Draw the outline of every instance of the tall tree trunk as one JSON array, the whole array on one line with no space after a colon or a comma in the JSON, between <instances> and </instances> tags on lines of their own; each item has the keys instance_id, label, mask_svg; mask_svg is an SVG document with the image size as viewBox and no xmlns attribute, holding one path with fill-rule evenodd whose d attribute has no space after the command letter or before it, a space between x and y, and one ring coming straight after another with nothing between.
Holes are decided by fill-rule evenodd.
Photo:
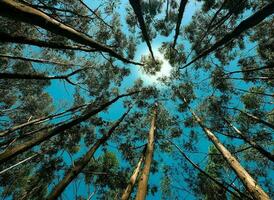
<instances>
[{"instance_id":1,"label":"tall tree trunk","mask_svg":"<svg viewBox=\"0 0 274 200\"><path fill-rule=\"evenodd\" d=\"M178 12L178 15L176 25L174 40L172 47L175 48L177 40L179 33L182 20L184 12L187 2L187 0L181 0Z\"/></svg>"},{"instance_id":2,"label":"tall tree trunk","mask_svg":"<svg viewBox=\"0 0 274 200\"><path fill-rule=\"evenodd\" d=\"M155 107L153 111L153 117L152 115L151 125L148 137L148 141L146 150L145 155L145 161L141 176L140 177L138 184L138 187L136 196L136 200L145 200L145 198L147 194L148 181L149 177L151 164L153 159L154 145L154 140L156 128L157 110L157 104L155 104Z\"/></svg>"},{"instance_id":3,"label":"tall tree trunk","mask_svg":"<svg viewBox=\"0 0 274 200\"><path fill-rule=\"evenodd\" d=\"M270 128L274 129L274 125L258 117L244 111L239 109L234 109L237 110L244 114L250 118L256 121L269 127Z\"/></svg>"},{"instance_id":4,"label":"tall tree trunk","mask_svg":"<svg viewBox=\"0 0 274 200\"><path fill-rule=\"evenodd\" d=\"M237 175L238 177L249 192L250 192L251 196L257 200L270 200L270 198L263 190L258 184L249 174L241 165L235 157L231 154L211 131L210 129L209 129L203 124L201 119L189 108L196 121L200 126L203 130L207 136L212 142L214 145L219 151Z\"/></svg>"},{"instance_id":5,"label":"tall tree trunk","mask_svg":"<svg viewBox=\"0 0 274 200\"><path fill-rule=\"evenodd\" d=\"M139 173L141 169L141 167L145 157L144 158L145 154L144 156L146 149L146 147L145 147L142 153L141 157L138 162L134 171L130 178L129 182L125 190L122 195L122 200L127 200L129 199L135 184Z\"/></svg>"},{"instance_id":6,"label":"tall tree trunk","mask_svg":"<svg viewBox=\"0 0 274 200\"><path fill-rule=\"evenodd\" d=\"M197 42L195 42L191 49L190 53L187 56L185 60L185 63L189 57L199 44L200 46L200 44L204 39L207 35L209 35L215 25L220 23L222 23L231 16L232 12L230 11L224 16L214 25L213 23L216 19L218 15L222 10L227 1L228 0L224 0L222 4L218 10L216 11L214 15L211 19L207 26L207 28L204 32L202 36L199 38ZM215 28L216 30L216 27Z\"/></svg>"},{"instance_id":7,"label":"tall tree trunk","mask_svg":"<svg viewBox=\"0 0 274 200\"><path fill-rule=\"evenodd\" d=\"M103 104L97 108L86 113L74 119L67 123L61 125L54 128L50 131L46 133L42 132L31 139L23 143L7 149L7 150L1 153L0 154L0 163L7 161L19 154L26 151L35 146L38 145L44 141L45 141L54 136L61 133L70 128L86 120L105 109L112 104L121 98L124 97L132 95L138 93L139 91L135 92L133 92L126 94L120 95L108 102Z\"/></svg>"},{"instance_id":8,"label":"tall tree trunk","mask_svg":"<svg viewBox=\"0 0 274 200\"><path fill-rule=\"evenodd\" d=\"M135 14L137 17L141 30L143 36L146 43L148 47L152 57L155 62L155 59L151 45L150 40L149 34L148 34L145 22L143 16L142 9L140 4L140 0L129 0L130 3L133 9Z\"/></svg>"},{"instance_id":9,"label":"tall tree trunk","mask_svg":"<svg viewBox=\"0 0 274 200\"><path fill-rule=\"evenodd\" d=\"M77 164L71 167L64 177L54 188L52 192L48 195L47 200L54 200L58 198L65 189L78 175L85 167L89 162L98 148L108 140L114 131L119 125L123 120L130 110L131 106L122 116L110 129L107 134L103 136L99 139L96 142L83 157L78 160Z\"/></svg>"},{"instance_id":10,"label":"tall tree trunk","mask_svg":"<svg viewBox=\"0 0 274 200\"><path fill-rule=\"evenodd\" d=\"M241 199L241 196L248 198L248 199L252 199L250 197L243 193L236 187L232 185L229 183L224 182L220 182L213 177L205 171L203 170L188 157L179 146L172 142L173 141L167 140L172 144L176 147L176 148L191 165L204 175L215 183L219 186L223 188L230 193L236 197L236 198ZM241 195L240 196L230 189L229 187L230 187L235 190L235 191Z\"/></svg>"},{"instance_id":11,"label":"tall tree trunk","mask_svg":"<svg viewBox=\"0 0 274 200\"><path fill-rule=\"evenodd\" d=\"M256 12L256 13L244 20L231 32L227 34L221 39L219 40L208 49L202 52L196 57L191 61L182 67L180 68L183 69L187 67L193 63L201 58L206 56L217 49L218 48L232 40L238 37L245 31L255 26L265 19L266 18L274 13L274 2L270 3L260 10Z\"/></svg>"},{"instance_id":12,"label":"tall tree trunk","mask_svg":"<svg viewBox=\"0 0 274 200\"><path fill-rule=\"evenodd\" d=\"M249 113L237 108L232 108L223 106L223 108L234 110L238 111L242 113L251 119L257 122L265 125L272 129L274 129L274 125L254 115Z\"/></svg>"},{"instance_id":13,"label":"tall tree trunk","mask_svg":"<svg viewBox=\"0 0 274 200\"><path fill-rule=\"evenodd\" d=\"M259 145L254 141L250 139L246 136L236 127L231 123L228 120L224 119L232 128L238 135L240 135L243 140L249 144L255 149L258 151L264 156L273 162L274 162L274 155L273 155L269 152L267 151Z\"/></svg>"},{"instance_id":14,"label":"tall tree trunk","mask_svg":"<svg viewBox=\"0 0 274 200\"><path fill-rule=\"evenodd\" d=\"M44 41L31 38L28 38L24 36L13 36L11 35L0 31L0 42L6 43L10 42L11 43L23 44L36 46L45 48L49 48L61 50L76 50L88 52L91 52L98 51L92 48L89 48L81 46L68 45L62 44L56 42Z\"/></svg>"},{"instance_id":15,"label":"tall tree trunk","mask_svg":"<svg viewBox=\"0 0 274 200\"><path fill-rule=\"evenodd\" d=\"M167 20L168 22L169 18L169 8L170 0L167 0L166 3L166 13L165 20Z\"/></svg>"},{"instance_id":16,"label":"tall tree trunk","mask_svg":"<svg viewBox=\"0 0 274 200\"><path fill-rule=\"evenodd\" d=\"M139 65L141 64L129 60L123 57L108 47L103 44L99 43L94 40L89 36L74 29L51 17L45 13L39 10L13 0L0 0L0 15L16 20L39 26L40 27L54 33L65 37L83 45L87 45L100 51L108 53L112 56L124 62Z\"/></svg>"}]
</instances>

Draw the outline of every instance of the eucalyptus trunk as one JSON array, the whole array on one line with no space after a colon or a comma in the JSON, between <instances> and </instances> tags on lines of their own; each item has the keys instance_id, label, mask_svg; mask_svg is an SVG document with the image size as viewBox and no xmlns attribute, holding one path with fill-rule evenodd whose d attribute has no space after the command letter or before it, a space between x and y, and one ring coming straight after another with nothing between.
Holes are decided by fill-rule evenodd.
<instances>
[{"instance_id":1,"label":"eucalyptus trunk","mask_svg":"<svg viewBox=\"0 0 274 200\"><path fill-rule=\"evenodd\" d=\"M237 110L244 114L250 118L258 122L259 123L263 124L274 130L274 125L269 122L266 121L256 116L246 112L239 109L235 109Z\"/></svg>"},{"instance_id":2,"label":"eucalyptus trunk","mask_svg":"<svg viewBox=\"0 0 274 200\"><path fill-rule=\"evenodd\" d=\"M140 4L140 0L129 0L130 3L133 9L139 23L142 34L146 43L148 47L152 57L155 62L155 59L152 48L150 41L150 39L149 35L147 31L147 29L143 16L142 9Z\"/></svg>"},{"instance_id":3,"label":"eucalyptus trunk","mask_svg":"<svg viewBox=\"0 0 274 200\"><path fill-rule=\"evenodd\" d=\"M254 199L259 200L270 200L270 198L250 175L241 165L238 161L225 147L214 134L214 133L203 124L201 119L192 111L191 111L196 121L200 126L203 130L207 136L222 155L236 174L246 188Z\"/></svg>"},{"instance_id":4,"label":"eucalyptus trunk","mask_svg":"<svg viewBox=\"0 0 274 200\"><path fill-rule=\"evenodd\" d=\"M138 187L136 196L136 200L145 200L147 193L148 181L150 172L151 164L153 160L154 144L154 140L156 128L157 109L157 107L155 107L153 111L153 117L152 115L151 125L148 137L148 141L146 150L145 155L145 161L143 169L138 183Z\"/></svg>"},{"instance_id":5,"label":"eucalyptus trunk","mask_svg":"<svg viewBox=\"0 0 274 200\"><path fill-rule=\"evenodd\" d=\"M217 41L209 48L200 53L200 54L191 61L181 68L182 69L186 68L187 67L201 58L202 58L208 55L220 47L226 44L232 40L239 37L242 33L253 27L257 25L261 22L266 18L274 13L274 2L271 2L260 10L255 13L251 16L244 20L232 31L226 34L224 37Z\"/></svg>"},{"instance_id":6,"label":"eucalyptus trunk","mask_svg":"<svg viewBox=\"0 0 274 200\"><path fill-rule=\"evenodd\" d=\"M224 190L228 192L234 196L238 199L243 199L240 197L246 197L247 199L251 199L251 198L242 192L236 187L232 184L224 182L221 182L219 181L208 173L200 168L199 165L198 165L191 160L183 151L180 147L171 141L169 139L169 142L175 146L175 147L189 163L201 173L204 175L219 186L223 188ZM236 193L233 191L234 190L238 193ZM230 187L233 189L233 190L231 190Z\"/></svg>"},{"instance_id":7,"label":"eucalyptus trunk","mask_svg":"<svg viewBox=\"0 0 274 200\"><path fill-rule=\"evenodd\" d=\"M264 156L273 162L274 162L274 155L273 155L269 152L264 149L264 148L259 145L254 141L251 139L250 139L246 136L236 127L231 123L225 119L225 120L232 128L243 140L249 144L255 149L259 152Z\"/></svg>"},{"instance_id":8,"label":"eucalyptus trunk","mask_svg":"<svg viewBox=\"0 0 274 200\"><path fill-rule=\"evenodd\" d=\"M60 50L76 50L88 52L92 52L96 51L96 50L92 48L88 48L83 46L69 45L61 44L63 43L54 42L39 40L33 38L29 38L24 36L18 36L12 35L2 32L0 32L0 42L7 43L11 43L22 44L31 45L43 48L48 48Z\"/></svg>"},{"instance_id":9,"label":"eucalyptus trunk","mask_svg":"<svg viewBox=\"0 0 274 200\"><path fill-rule=\"evenodd\" d=\"M63 36L76 42L81 44L86 45L99 51L105 52L118 59L124 62L129 63L140 65L140 63L136 63L129 60L120 55L107 46L96 41L89 36L74 29L51 17L38 9L32 7L22 3L17 2L13 0L0 0L0 15L6 17L19 21L27 23L38 26L55 34Z\"/></svg>"},{"instance_id":10,"label":"eucalyptus trunk","mask_svg":"<svg viewBox=\"0 0 274 200\"><path fill-rule=\"evenodd\" d=\"M78 175L85 167L89 162L98 148L108 140L115 130L123 120L130 110L130 108L129 108L126 113L124 113L120 119L111 127L107 134L103 136L99 139L96 142L83 157L79 159L76 165L72 166L61 181L55 186L53 190L46 199L49 200L54 200L58 198L65 189Z\"/></svg>"},{"instance_id":11,"label":"eucalyptus trunk","mask_svg":"<svg viewBox=\"0 0 274 200\"><path fill-rule=\"evenodd\" d=\"M178 17L176 24L175 32L174 41L172 47L175 48L177 40L179 35L180 29L181 24L184 12L187 2L187 0L181 0L178 12L178 16L177 19Z\"/></svg>"},{"instance_id":12,"label":"eucalyptus trunk","mask_svg":"<svg viewBox=\"0 0 274 200\"><path fill-rule=\"evenodd\" d=\"M142 163L144 162L144 155L146 148L145 148L141 156L141 157L138 162L134 171L133 172L133 173L130 178L129 182L125 190L122 195L122 200L127 200L129 199L135 184L139 174L141 170Z\"/></svg>"},{"instance_id":13,"label":"eucalyptus trunk","mask_svg":"<svg viewBox=\"0 0 274 200\"><path fill-rule=\"evenodd\" d=\"M41 143L49 139L54 136L63 132L84 121L88 120L89 118L102 111L115 102L121 98L124 97L132 95L139 92L134 92L126 94L120 95L108 102L103 104L97 108L90 111L72 120L71 121L56 127L51 130L52 131L46 132L42 132L35 136L31 139L23 143L7 149L7 150L1 153L0 154L0 163L7 161L11 159L17 155L24 152Z\"/></svg>"}]
</instances>

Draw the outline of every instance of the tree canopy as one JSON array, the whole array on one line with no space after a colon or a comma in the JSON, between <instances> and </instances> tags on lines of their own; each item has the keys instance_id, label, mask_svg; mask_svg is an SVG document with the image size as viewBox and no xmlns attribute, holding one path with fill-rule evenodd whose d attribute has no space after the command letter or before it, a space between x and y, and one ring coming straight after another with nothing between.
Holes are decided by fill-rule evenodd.
<instances>
[{"instance_id":1,"label":"tree canopy","mask_svg":"<svg viewBox=\"0 0 274 200\"><path fill-rule=\"evenodd\" d=\"M0 193L1 199L49 199L105 199L139 200L150 199L176 200L181 199L229 200L269 200L274 198L273 172L274 152L273 138L274 128L274 52L274 2L270 0L192 0L94 0L0 0Z\"/></svg>"}]
</instances>

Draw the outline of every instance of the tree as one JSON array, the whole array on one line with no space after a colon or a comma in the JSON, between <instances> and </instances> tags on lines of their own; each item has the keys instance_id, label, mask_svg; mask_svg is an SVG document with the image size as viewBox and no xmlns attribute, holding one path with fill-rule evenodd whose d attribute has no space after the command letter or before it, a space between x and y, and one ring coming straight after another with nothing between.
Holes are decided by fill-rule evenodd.
<instances>
[{"instance_id":1,"label":"tree","mask_svg":"<svg viewBox=\"0 0 274 200\"><path fill-rule=\"evenodd\" d=\"M257 1L253 0L210 0L187 1L183 0L140 0L136 1L106 0L85 1L81 0L23 0L1 0L0 5L0 139L0 195L2 199L121 199L226 199L269 199L274 196L271 170L273 165L273 129L274 125L273 104L274 47L273 28L273 2L268 0Z\"/></svg>"},{"instance_id":2,"label":"tree","mask_svg":"<svg viewBox=\"0 0 274 200\"><path fill-rule=\"evenodd\" d=\"M237 175L241 180L247 189L255 199L270 199L269 197L255 181L245 170L236 159L236 158L232 156L230 152L226 149L214 134L204 125L199 117L192 111L191 112L197 122L198 123L215 146L220 152L229 164L233 169ZM186 99L184 103L187 103Z\"/></svg>"},{"instance_id":3,"label":"tree","mask_svg":"<svg viewBox=\"0 0 274 200\"><path fill-rule=\"evenodd\" d=\"M151 165L153 157L154 145L154 140L157 124L156 125L157 113L157 103L155 103L155 107L153 110L151 122L150 129L148 136L148 141L146 149L145 156L144 166L139 179L138 185L138 189L136 197L136 199L145 199L147 191L148 182Z\"/></svg>"},{"instance_id":4,"label":"tree","mask_svg":"<svg viewBox=\"0 0 274 200\"><path fill-rule=\"evenodd\" d=\"M65 177L60 181L47 198L48 199L57 199L66 187L84 168L88 163L91 159L98 148L107 141L114 131L119 125L128 113L130 110L129 108L128 111L122 115L122 117L109 129L108 133L100 138L89 150L80 160L78 160L76 165L72 166L70 170L66 173Z\"/></svg>"},{"instance_id":5,"label":"tree","mask_svg":"<svg viewBox=\"0 0 274 200\"><path fill-rule=\"evenodd\" d=\"M136 166L136 167L133 172L131 176L128 184L122 196L122 199L125 200L129 199L130 195L131 195L132 191L137 179L139 174L141 170L142 165L144 161L144 155L146 148L144 148L144 150Z\"/></svg>"}]
</instances>

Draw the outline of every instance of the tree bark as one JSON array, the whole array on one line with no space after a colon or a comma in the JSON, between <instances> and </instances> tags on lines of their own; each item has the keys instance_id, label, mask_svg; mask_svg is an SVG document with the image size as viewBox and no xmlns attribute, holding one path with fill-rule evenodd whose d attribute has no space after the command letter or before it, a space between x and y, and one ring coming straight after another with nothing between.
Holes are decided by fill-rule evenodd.
<instances>
[{"instance_id":1,"label":"tree bark","mask_svg":"<svg viewBox=\"0 0 274 200\"><path fill-rule=\"evenodd\" d=\"M0 79L13 79L37 80L64 80L70 84L73 85L77 85L77 84L72 82L69 78L74 75L88 68L82 68L77 70L76 70L71 73L67 74L68 75L50 76L46 76L42 74L28 74L10 73L0 73Z\"/></svg>"},{"instance_id":2,"label":"tree bark","mask_svg":"<svg viewBox=\"0 0 274 200\"><path fill-rule=\"evenodd\" d=\"M150 40L150 38L148 34L145 22L143 16L142 9L140 4L140 0L129 0L130 3L133 9L135 14L137 17L141 30L143 36L146 43L148 47L152 57L155 62L155 59L151 45Z\"/></svg>"},{"instance_id":3,"label":"tree bark","mask_svg":"<svg viewBox=\"0 0 274 200\"><path fill-rule=\"evenodd\" d=\"M231 11L229 12L224 16L216 23L215 24L215 25L213 23L216 19L218 15L222 10L227 1L228 0L224 0L222 4L218 10L216 11L214 15L211 19L207 26L207 28L200 38L199 38L197 42L195 42L191 49L190 53L188 55L185 60L185 63L189 57L199 44L200 46L200 44L204 39L207 35L209 35L212 30L214 26L219 23L223 23L223 19L224 20L228 19L231 15L232 14ZM216 27L215 28L216 30Z\"/></svg>"},{"instance_id":4,"label":"tree bark","mask_svg":"<svg viewBox=\"0 0 274 200\"><path fill-rule=\"evenodd\" d=\"M16 20L31 24L36 25L55 34L63 36L76 42L85 45L87 45L100 51L108 53L112 56L124 62L138 65L142 64L128 60L112 50L112 49L102 44L95 41L89 36L74 29L51 17L45 13L39 10L13 0L0 0L0 15Z\"/></svg>"},{"instance_id":5,"label":"tree bark","mask_svg":"<svg viewBox=\"0 0 274 200\"><path fill-rule=\"evenodd\" d=\"M168 22L169 18L169 7L170 1L168 0L166 2L166 15L165 20L167 20Z\"/></svg>"},{"instance_id":6,"label":"tree bark","mask_svg":"<svg viewBox=\"0 0 274 200\"><path fill-rule=\"evenodd\" d=\"M122 200L127 200L129 199L135 184L139 173L140 173L142 164L144 161L144 156L146 148L147 147L145 147L140 159L139 160L133 173L130 178L129 182L125 190L122 195Z\"/></svg>"},{"instance_id":7,"label":"tree bark","mask_svg":"<svg viewBox=\"0 0 274 200\"><path fill-rule=\"evenodd\" d=\"M250 197L243 193L237 188L230 184L225 182L223 183L220 182L213 177L205 171L203 170L188 157L179 146L172 142L173 141L167 140L172 144L176 147L176 148L190 164L204 175L215 183L219 186L223 188L230 193L239 199L243 199L240 197L243 196L249 199L251 199ZM240 196L228 188L230 187L235 190L235 191L241 195L242 196Z\"/></svg>"},{"instance_id":8,"label":"tree bark","mask_svg":"<svg viewBox=\"0 0 274 200\"><path fill-rule=\"evenodd\" d=\"M28 38L24 36L13 36L6 33L0 31L0 42L7 43L13 43L22 44L31 45L39 47L55 49L60 50L76 50L88 52L93 52L97 51L97 50L81 46L77 46L61 44L56 42L44 41L31 38Z\"/></svg>"},{"instance_id":9,"label":"tree bark","mask_svg":"<svg viewBox=\"0 0 274 200\"><path fill-rule=\"evenodd\" d=\"M177 40L179 33L182 20L184 12L187 2L187 0L181 0L178 12L178 15L176 25L174 40L172 47L173 48L175 48Z\"/></svg>"},{"instance_id":10,"label":"tree bark","mask_svg":"<svg viewBox=\"0 0 274 200\"><path fill-rule=\"evenodd\" d=\"M228 120L224 119L233 130L239 135L240 135L243 140L249 144L255 149L259 152L264 156L273 162L274 162L274 155L273 155L269 152L267 151L259 145L254 141L245 136L240 130L231 123Z\"/></svg>"},{"instance_id":11,"label":"tree bark","mask_svg":"<svg viewBox=\"0 0 274 200\"><path fill-rule=\"evenodd\" d=\"M110 129L107 134L103 136L99 139L96 142L83 157L79 159L76 165L72 166L61 181L56 185L52 191L48 196L46 199L49 200L54 200L58 198L65 189L78 175L84 169L91 159L98 148L108 140L115 130L123 120L130 110L131 106L122 116Z\"/></svg>"},{"instance_id":12,"label":"tree bark","mask_svg":"<svg viewBox=\"0 0 274 200\"><path fill-rule=\"evenodd\" d=\"M67 123L61 125L54 128L50 131L46 133L42 132L26 142L7 149L7 150L2 153L0 153L0 163L2 163L11 159L17 155L28 150L33 147L37 145L38 145L44 141L49 139L54 136L61 133L70 128L88 119L92 116L100 112L121 98L124 97L132 95L138 93L139 91L135 92L133 92L126 94L120 95L108 102L103 104L97 108L93 110L87 112L87 113L80 116L74 119Z\"/></svg>"},{"instance_id":13,"label":"tree bark","mask_svg":"<svg viewBox=\"0 0 274 200\"><path fill-rule=\"evenodd\" d=\"M154 145L154 140L156 128L157 110L157 104L155 104L155 107L153 111L153 117L152 115L151 125L148 137L148 141L146 150L145 155L145 161L141 176L140 177L138 184L138 187L136 196L136 200L145 200L147 193L148 182L150 171L151 164L153 159Z\"/></svg>"},{"instance_id":14,"label":"tree bark","mask_svg":"<svg viewBox=\"0 0 274 200\"><path fill-rule=\"evenodd\" d=\"M256 13L244 20L231 32L227 34L221 39L219 40L214 44L209 49L205 50L196 57L191 61L182 67L180 68L183 69L187 67L193 63L201 58L206 56L220 47L232 40L238 37L245 31L255 26L265 19L266 18L274 13L274 2L270 3L260 10L256 12Z\"/></svg>"},{"instance_id":15,"label":"tree bark","mask_svg":"<svg viewBox=\"0 0 274 200\"><path fill-rule=\"evenodd\" d=\"M272 129L274 129L274 125L258 117L244 111L236 108L232 108L224 107L226 108L236 110L242 113L248 117L258 122L267 126Z\"/></svg>"},{"instance_id":16,"label":"tree bark","mask_svg":"<svg viewBox=\"0 0 274 200\"><path fill-rule=\"evenodd\" d=\"M238 177L254 199L259 200L270 200L270 198L263 190L258 184L249 174L241 165L237 160L224 146L214 134L214 133L203 124L201 119L189 108L192 114L196 121L200 126L203 130L209 139L211 140L214 145L219 151L237 175Z\"/></svg>"}]
</instances>

